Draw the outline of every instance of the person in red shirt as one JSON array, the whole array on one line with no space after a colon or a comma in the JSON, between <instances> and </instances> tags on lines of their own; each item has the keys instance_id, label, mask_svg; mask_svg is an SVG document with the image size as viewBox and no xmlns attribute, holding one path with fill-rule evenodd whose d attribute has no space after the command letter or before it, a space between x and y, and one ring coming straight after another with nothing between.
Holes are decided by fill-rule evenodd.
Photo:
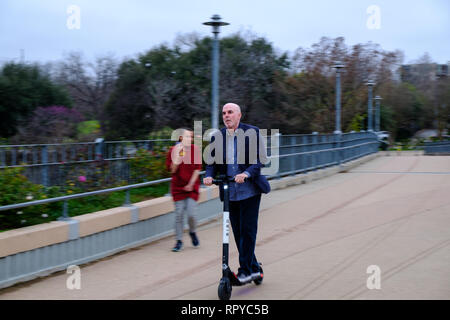
<instances>
[{"instance_id":1,"label":"person in red shirt","mask_svg":"<svg viewBox=\"0 0 450 320\"><path fill-rule=\"evenodd\" d=\"M199 247L199 241L196 234L196 210L199 193L200 182L199 175L202 167L201 162L201 154L199 148L192 143L193 137L193 132L189 129L183 129L179 139L179 143L169 149L166 161L167 170L171 172L172 176L171 185L171 192L175 205L175 225L176 243L171 251L177 252L181 250L183 246L183 237L184 215L188 215L189 233L194 247Z\"/></svg>"}]
</instances>

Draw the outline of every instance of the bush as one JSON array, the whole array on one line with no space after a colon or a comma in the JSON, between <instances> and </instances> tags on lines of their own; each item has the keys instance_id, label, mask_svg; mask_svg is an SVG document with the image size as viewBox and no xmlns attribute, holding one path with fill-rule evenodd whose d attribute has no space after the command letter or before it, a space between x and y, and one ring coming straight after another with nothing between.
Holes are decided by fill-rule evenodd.
<instances>
[{"instance_id":1,"label":"bush","mask_svg":"<svg viewBox=\"0 0 450 320\"><path fill-rule=\"evenodd\" d=\"M52 187L46 188L41 185L34 184L27 179L23 174L24 168L6 168L0 170L0 206L20 203L60 196L62 195L58 187ZM56 213L61 205L56 203L28 207L0 212L0 229L8 229L22 227L53 220L60 215Z\"/></svg>"},{"instance_id":2,"label":"bush","mask_svg":"<svg viewBox=\"0 0 450 320\"><path fill-rule=\"evenodd\" d=\"M95 120L92 120L88 121L84 121L77 124L77 129L76 127L77 135L77 140L80 141L93 141L97 138L101 136L101 127L99 121Z\"/></svg>"},{"instance_id":3,"label":"bush","mask_svg":"<svg viewBox=\"0 0 450 320\"><path fill-rule=\"evenodd\" d=\"M77 130L77 124L83 120L83 116L76 110L63 106L50 106L46 107L37 107L32 113L25 126L20 128L19 133L15 138L20 140L20 141L32 143L61 143L68 139L72 139L76 138Z\"/></svg>"},{"instance_id":4,"label":"bush","mask_svg":"<svg viewBox=\"0 0 450 320\"><path fill-rule=\"evenodd\" d=\"M169 177L170 175L166 168L165 164L167 152L168 147L160 147L150 151L145 149L139 149L137 152L135 157L128 160L130 168L132 180L136 183L160 179L162 178Z\"/></svg>"}]
</instances>

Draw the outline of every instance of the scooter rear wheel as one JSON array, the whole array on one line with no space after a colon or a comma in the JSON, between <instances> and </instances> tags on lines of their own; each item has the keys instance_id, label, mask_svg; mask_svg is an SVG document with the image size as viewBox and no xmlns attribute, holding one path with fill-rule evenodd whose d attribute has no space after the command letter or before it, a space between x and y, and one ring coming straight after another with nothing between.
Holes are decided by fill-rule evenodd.
<instances>
[{"instance_id":1,"label":"scooter rear wheel","mask_svg":"<svg viewBox=\"0 0 450 320\"><path fill-rule=\"evenodd\" d=\"M259 278L254 280L255 285L259 285L262 284L264 277L264 275L262 267L260 267L260 271L261 275Z\"/></svg>"},{"instance_id":2,"label":"scooter rear wheel","mask_svg":"<svg viewBox=\"0 0 450 320\"><path fill-rule=\"evenodd\" d=\"M229 279L227 278L222 278L220 281L218 288L218 296L220 300L229 300L231 296L232 291L232 287Z\"/></svg>"}]
</instances>

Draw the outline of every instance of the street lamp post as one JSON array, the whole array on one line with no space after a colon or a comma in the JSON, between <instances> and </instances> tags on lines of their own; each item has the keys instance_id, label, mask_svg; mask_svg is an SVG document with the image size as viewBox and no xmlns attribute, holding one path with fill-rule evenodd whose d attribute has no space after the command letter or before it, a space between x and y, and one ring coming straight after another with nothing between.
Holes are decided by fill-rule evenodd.
<instances>
[{"instance_id":1,"label":"street lamp post","mask_svg":"<svg viewBox=\"0 0 450 320\"><path fill-rule=\"evenodd\" d=\"M369 81L365 84L368 86L368 126L367 131L373 132L373 119L372 98L372 89L375 84L372 80L367 80Z\"/></svg>"},{"instance_id":2,"label":"street lamp post","mask_svg":"<svg viewBox=\"0 0 450 320\"><path fill-rule=\"evenodd\" d=\"M337 69L336 70L336 104L335 109L336 107L335 124L335 134L341 134L341 94L340 77L341 69L345 67L344 66L340 61L338 61L334 64L333 68Z\"/></svg>"},{"instance_id":3,"label":"street lamp post","mask_svg":"<svg viewBox=\"0 0 450 320\"><path fill-rule=\"evenodd\" d=\"M202 23L205 25L212 26L214 36L212 48L212 93L211 116L211 125L213 129L218 129L218 123L219 85L219 40L218 42L219 27L222 26L229 25L229 23L220 21L221 17L217 14L212 16L212 21Z\"/></svg>"},{"instance_id":4,"label":"street lamp post","mask_svg":"<svg viewBox=\"0 0 450 320\"><path fill-rule=\"evenodd\" d=\"M375 131L378 132L380 131L380 100L382 100L382 99L378 94L375 98L376 104L376 110L375 127Z\"/></svg>"},{"instance_id":5,"label":"street lamp post","mask_svg":"<svg viewBox=\"0 0 450 320\"><path fill-rule=\"evenodd\" d=\"M336 103L335 128L334 135L335 133L336 157L336 161L339 166L341 165L341 157L342 159L341 150L341 113L341 93L340 76L341 70L345 67L340 61L336 61L333 67L336 69Z\"/></svg>"}]
</instances>

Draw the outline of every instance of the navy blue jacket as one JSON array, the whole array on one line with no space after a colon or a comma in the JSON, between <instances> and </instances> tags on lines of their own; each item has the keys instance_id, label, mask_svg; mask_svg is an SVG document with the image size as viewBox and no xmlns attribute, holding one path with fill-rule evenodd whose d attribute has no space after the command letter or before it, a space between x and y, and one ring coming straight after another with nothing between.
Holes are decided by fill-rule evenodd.
<instances>
[{"instance_id":1,"label":"navy blue jacket","mask_svg":"<svg viewBox=\"0 0 450 320\"><path fill-rule=\"evenodd\" d=\"M245 163L242 164L238 164L238 166L240 173L247 171L250 175L249 180L256 185L259 190L263 193L270 193L270 185L267 180L265 176L261 175L261 169L264 165L260 162L260 158L258 155L256 158L256 163L251 164L249 154L249 137L245 136ZM214 163L206 166L206 177L214 177L218 174L222 174L226 175L227 171L226 162L226 128L222 128L220 131L222 135L223 145L223 159L222 164L218 163ZM259 146L259 128L244 123L240 123L238 128L243 130L244 132L250 129L255 130L257 135L257 155L261 154L260 153ZM222 202L223 200L223 191L220 187L220 196ZM215 152L213 151L211 156L215 156ZM213 135L211 142L215 140Z\"/></svg>"}]
</instances>

